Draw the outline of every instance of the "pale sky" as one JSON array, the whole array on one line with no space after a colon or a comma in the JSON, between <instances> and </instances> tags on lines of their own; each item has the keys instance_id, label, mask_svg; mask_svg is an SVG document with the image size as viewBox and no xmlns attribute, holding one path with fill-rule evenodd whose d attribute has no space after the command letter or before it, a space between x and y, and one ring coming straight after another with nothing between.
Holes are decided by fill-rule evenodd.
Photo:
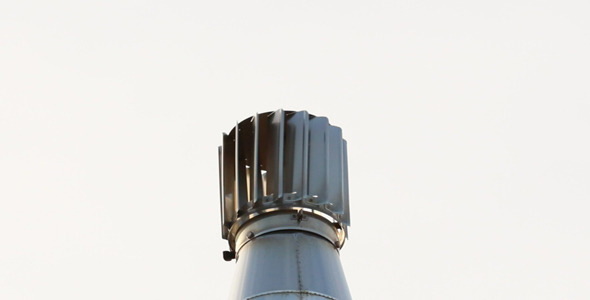
<instances>
[{"instance_id":1,"label":"pale sky","mask_svg":"<svg viewBox=\"0 0 590 300\"><path fill-rule=\"evenodd\" d=\"M229 247L220 232L217 151L223 133L254 113L279 109L302 110L329 118L331 124L341 127L348 143L352 228L340 256L354 299L590 299L590 4L586 1L284 1L55 1L5 1L0 4L0 299L144 299L227 299L236 263L223 261L221 253Z\"/></svg>"}]
</instances>

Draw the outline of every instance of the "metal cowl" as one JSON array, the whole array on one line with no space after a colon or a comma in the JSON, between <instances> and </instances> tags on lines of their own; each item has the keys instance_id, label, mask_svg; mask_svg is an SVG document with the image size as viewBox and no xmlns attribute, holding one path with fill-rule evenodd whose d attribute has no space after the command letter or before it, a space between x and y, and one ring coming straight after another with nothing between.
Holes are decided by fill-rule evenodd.
<instances>
[{"instance_id":1,"label":"metal cowl","mask_svg":"<svg viewBox=\"0 0 590 300\"><path fill-rule=\"evenodd\" d=\"M301 210L324 219L343 232L337 246L342 247L350 221L348 198L347 149L346 142L342 137L342 130L338 127L330 125L327 118L314 116L304 111L278 111L262 113L246 119L236 125L228 134L223 134L223 145L219 147L222 237L228 240L232 251L236 251L235 242L236 234L245 223L264 214L278 210L293 211Z\"/></svg>"}]
</instances>

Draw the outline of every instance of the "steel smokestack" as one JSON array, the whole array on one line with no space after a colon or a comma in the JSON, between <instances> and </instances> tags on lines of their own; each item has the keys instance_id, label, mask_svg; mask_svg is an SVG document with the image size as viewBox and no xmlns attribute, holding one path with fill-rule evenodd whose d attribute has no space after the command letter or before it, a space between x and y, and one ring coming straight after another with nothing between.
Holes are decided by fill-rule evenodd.
<instances>
[{"instance_id":1,"label":"steel smokestack","mask_svg":"<svg viewBox=\"0 0 590 300\"><path fill-rule=\"evenodd\" d=\"M284 299L331 299L346 300L351 299L338 253L345 241L350 220L348 194L347 147L340 128L330 125L327 118L314 116L304 111L287 111L279 110L255 115L240 122L227 134L223 134L223 143L219 150L222 237L228 240L230 251L224 251L224 259L229 261L235 258L237 267L230 298L242 300L249 299L263 300Z\"/></svg>"}]
</instances>

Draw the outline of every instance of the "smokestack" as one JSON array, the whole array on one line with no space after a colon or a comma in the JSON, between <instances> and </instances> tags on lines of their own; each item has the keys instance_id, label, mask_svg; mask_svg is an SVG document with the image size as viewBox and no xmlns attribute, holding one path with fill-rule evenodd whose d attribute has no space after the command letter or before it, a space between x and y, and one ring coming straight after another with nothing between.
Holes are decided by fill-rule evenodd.
<instances>
[{"instance_id":1,"label":"smokestack","mask_svg":"<svg viewBox=\"0 0 590 300\"><path fill-rule=\"evenodd\" d=\"M279 110L255 115L240 122L229 133L223 135L223 144L219 148L222 237L228 240L230 251L224 251L224 259L229 261L235 258L237 267L230 298L242 300L249 299L263 300L284 299L330 299L347 300L351 298L338 254L347 236L347 228L350 224L348 197L347 149L340 127L330 126L327 118L311 115L304 111L299 112Z\"/></svg>"}]
</instances>

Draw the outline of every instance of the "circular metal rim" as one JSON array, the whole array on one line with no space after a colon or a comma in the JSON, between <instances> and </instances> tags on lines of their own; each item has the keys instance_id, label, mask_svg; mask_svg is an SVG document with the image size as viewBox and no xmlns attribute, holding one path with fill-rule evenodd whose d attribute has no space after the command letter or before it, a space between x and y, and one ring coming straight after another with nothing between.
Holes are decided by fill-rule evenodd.
<instances>
[{"instance_id":1,"label":"circular metal rim","mask_svg":"<svg viewBox=\"0 0 590 300\"><path fill-rule=\"evenodd\" d=\"M252 238L247 238L248 229L252 233L254 238L261 235L279 231L296 230L312 233L320 236L331 242L338 249L342 248L346 238L346 233L339 221L325 213L306 207L293 206L289 207L278 207L270 208L241 216L230 228L228 236L228 240L231 250L237 253L242 246ZM293 223L292 216L299 213L306 217L310 218L306 221ZM265 219L270 219L273 221L261 222ZM306 223L311 220L311 224ZM276 217L281 218L279 221Z\"/></svg>"}]
</instances>

